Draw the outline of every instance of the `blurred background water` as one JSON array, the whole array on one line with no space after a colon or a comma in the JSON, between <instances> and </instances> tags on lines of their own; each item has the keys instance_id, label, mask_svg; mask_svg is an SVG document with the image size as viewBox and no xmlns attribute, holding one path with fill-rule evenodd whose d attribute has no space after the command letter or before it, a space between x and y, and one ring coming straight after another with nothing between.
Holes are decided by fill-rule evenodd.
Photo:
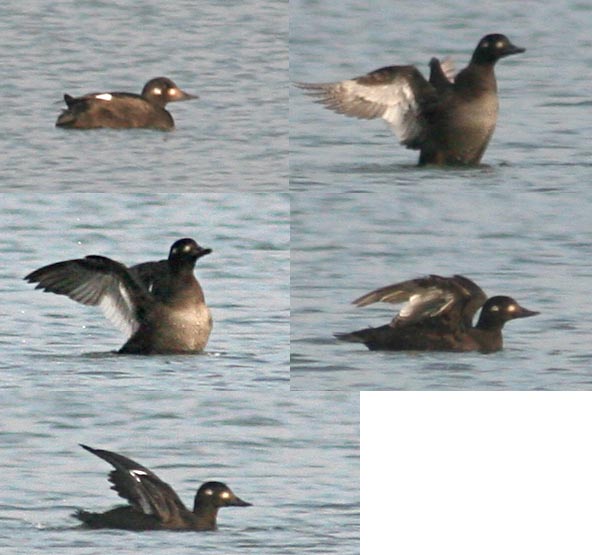
<instances>
[{"instance_id":1,"label":"blurred background water","mask_svg":"<svg viewBox=\"0 0 592 555\"><path fill-rule=\"evenodd\" d=\"M0 8L0 39L6 76L0 85L3 95L1 252L5 263L0 271L2 372L0 407L3 491L0 501L0 547L3 553L54 551L77 553L160 551L219 553L358 553L358 389L590 389L588 292L591 274L590 177L590 5L570 1L551 3L435 3L290 0L255 2L112 3L7 1ZM497 66L501 103L499 125L480 169L416 169L416 153L402 149L384 124L346 119L316 106L299 91L292 91L288 121L288 16L290 23L290 80L315 82L348 78L391 63L415 63L425 72L429 57L451 55L462 69L482 34L501 31L528 51ZM188 357L119 357L112 354L124 340L96 310L33 289L21 277L43 264L93 253L108 255L129 264L165 257L172 241L189 235L215 252L199 263L197 271L216 324L206 354ZM393 315L392 306L355 309L349 301L376 287L429 272L467 274L491 294L508 294L542 315L507 325L505 351L492 355L370 353L362 346L335 343L331 333L386 323ZM218 534L141 534L72 530L74 508L105 509L119 502L106 480L109 466L79 448L78 441L122 452L153 469L189 503L198 484L207 479L222 479L254 507L222 510ZM68 132L54 128L63 95L105 90L139 91L155 75L166 75L201 99L169 106L178 127L172 134L149 131ZM288 174L288 123L290 128L290 197L286 194ZM348 392L315 393L302 390L344 389ZM290 348L292 393L288 392Z\"/></svg>"},{"instance_id":2,"label":"blurred background water","mask_svg":"<svg viewBox=\"0 0 592 555\"><path fill-rule=\"evenodd\" d=\"M0 5L0 47L3 69L0 91L3 101L0 180L4 189L37 189L45 191L125 191L280 190L285 188L288 168L287 70L288 66L288 10L286 1L243 2L185 1L166 3L150 0L139 3L129 2L64 1L8 0ZM183 90L200 96L199 100L169 104L177 130L168 134L147 130L73 132L53 127L63 105L64 92L76 96L91 92L112 91L139 92L150 78L161 75L172 78Z\"/></svg>"},{"instance_id":3,"label":"blurred background water","mask_svg":"<svg viewBox=\"0 0 592 555\"><path fill-rule=\"evenodd\" d=\"M427 183L419 190L410 187L363 194L311 193L292 197L291 268L291 385L297 389L587 389L592 385L588 293L592 273L589 214L591 194L586 182L568 190L545 192L518 189L511 184L498 184L490 189L465 180L451 189ZM510 295L527 308L542 312L537 317L509 322L504 329L505 351L491 355L448 353L400 353L370 352L361 344L337 342L331 334L389 323L399 306L381 303L358 309L350 303L354 299L375 288L430 273L449 275L460 273L476 281L488 295ZM325 216L316 218L312 210L320 210Z\"/></svg>"},{"instance_id":4,"label":"blurred background water","mask_svg":"<svg viewBox=\"0 0 592 555\"><path fill-rule=\"evenodd\" d=\"M588 294L592 272L592 241L590 175L592 122L588 78L592 64L589 33L592 11L589 5L566 0L552 4L506 2L471 4L461 0L443 3L383 2L370 3L293 0L290 5L290 69L292 81L319 82L350 78L390 64L416 64L426 75L429 58L452 55L459 70L466 65L481 35L500 31L528 51L499 62L496 67L501 106L498 126L481 167L470 169L416 168L417 153L404 149L383 122L350 119L322 108L296 88L291 91L290 135L291 145L291 382L294 389L589 389L592 384ZM338 343L331 334L388 323L398 307L375 305L361 309L351 306L351 301L371 289L430 273L449 275L459 272L475 280L489 294L508 294L541 316L511 323L504 329L506 351L492 355L371 353L362 345Z\"/></svg>"},{"instance_id":5,"label":"blurred background water","mask_svg":"<svg viewBox=\"0 0 592 555\"><path fill-rule=\"evenodd\" d=\"M161 379L157 390L141 389L117 379L90 384L66 383L54 374L53 384L41 367L38 382L29 377L24 384L13 382L0 390L0 458L2 462L2 496L0 500L0 548L3 554L41 553L96 554L110 552L134 554L142 552L179 553L294 553L359 553L359 398L345 393L306 393L295 396L285 392L244 391L224 392L202 390L202 395L189 394L173 380ZM69 516L77 508L104 511L122 502L107 482L110 465L80 448L78 442L123 453L147 467L172 486L186 504L192 506L194 493L202 482L212 479L225 481L239 497L254 504L250 507L221 509L218 517L219 531L198 533L102 531L76 529L77 521Z\"/></svg>"},{"instance_id":6,"label":"blurred background water","mask_svg":"<svg viewBox=\"0 0 592 555\"><path fill-rule=\"evenodd\" d=\"M376 1L369 5L350 0L336 4L322 0L293 0L290 4L290 77L293 82L325 82L351 78L386 65L414 64L427 76L429 58L451 56L458 71L466 66L479 39L489 32L505 33L514 43L527 49L525 53L502 60L495 66L501 103L498 126L482 161L491 167L475 171L416 169L417 152L405 149L382 120L359 120L336 114L316 104L300 90L292 87L290 98L290 183L294 193L313 189L348 191L373 191L379 185L391 186L393 193L404 184L418 189L426 182L448 187L467 179L491 188L492 184L513 182L516 188L560 188L589 177L592 148L588 139L592 130L591 103L587 85L592 59L588 29L592 18L592 7L584 3L568 0L550 3L528 3L499 2L471 4L463 0L441 3L425 2L420 10L415 2Z\"/></svg>"},{"instance_id":7,"label":"blurred background water","mask_svg":"<svg viewBox=\"0 0 592 555\"><path fill-rule=\"evenodd\" d=\"M0 551L7 554L48 552L87 553L151 551L193 553L197 547L202 553L319 553L357 553L359 533L359 408L358 395L309 393L295 395L288 393L289 311L289 206L287 193L199 194L89 194L53 195L49 206L42 195L22 192L3 196L1 248L5 263L0 275L3 386L0 390L0 456L3 484L0 506ZM111 353L124 341L97 310L56 295L42 293L23 281L22 275L41 264L96 251L129 263L165 257L172 240L191 235L214 252L199 262L197 270L216 324L205 354L192 356L118 356ZM77 447L80 442L121 452L154 470L190 505L198 485L207 479L223 480L254 507L220 511L218 533L186 534L79 530L70 515L78 507L103 511L121 502L106 482L110 466Z\"/></svg>"},{"instance_id":8,"label":"blurred background water","mask_svg":"<svg viewBox=\"0 0 592 555\"><path fill-rule=\"evenodd\" d=\"M52 195L49 206L40 194L4 194L3 201L0 248L5 263L0 274L0 289L3 295L0 343L3 353L2 364L4 379L25 380L37 375L40 369L52 375L52 379L109 380L117 376L138 388L154 388L160 378L167 375L187 392L202 388L247 389L252 387L287 388L289 377L289 201L287 193L199 194L92 194ZM118 356L112 352L121 347L126 339L103 315L98 308L82 306L65 297L38 291L21 279L30 271L50 263L91 254L101 254L130 265L140 262L166 258L171 244L177 239L187 236L214 250L212 254L198 261L196 271L214 318L214 328L204 354L193 356Z\"/></svg>"},{"instance_id":9,"label":"blurred background water","mask_svg":"<svg viewBox=\"0 0 592 555\"><path fill-rule=\"evenodd\" d=\"M359 404L357 395L312 393L289 395L289 241L288 150L288 3L284 1L242 2L71 2L7 1L0 8L0 42L4 71L0 91L4 100L1 147L0 251L4 260L0 274L0 342L3 385L0 389L0 465L3 491L0 501L0 552L5 553L191 553L357 553L359 532ZM172 241L188 235L215 251L196 268L216 323L205 354L193 356L120 357L113 353L125 340L96 309L81 306L63 297L41 293L21 279L28 271L50 262L97 253L131 264L166 257ZM108 488L108 465L78 448L79 441L124 453L159 473L190 506L198 484L210 479L223 480L254 507L220 512L218 533L188 534L79 531L70 515L75 508L106 509L122 501ZM140 91L147 79L164 74L201 99L169 106L178 127L172 134L145 130L70 132L54 128L64 92L75 95L96 91Z\"/></svg>"}]
</instances>

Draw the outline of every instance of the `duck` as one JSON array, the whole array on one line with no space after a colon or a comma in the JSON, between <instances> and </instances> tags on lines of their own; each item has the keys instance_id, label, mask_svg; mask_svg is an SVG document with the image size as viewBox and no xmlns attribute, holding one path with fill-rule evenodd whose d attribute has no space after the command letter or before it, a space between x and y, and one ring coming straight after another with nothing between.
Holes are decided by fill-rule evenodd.
<instances>
[{"instance_id":1,"label":"duck","mask_svg":"<svg viewBox=\"0 0 592 555\"><path fill-rule=\"evenodd\" d=\"M137 531L155 530L192 531L212 531L217 529L217 515L220 508L233 506L244 507L253 505L236 496L225 483L217 481L209 481L202 484L197 491L194 500L193 510L188 509L171 486L160 479L155 473L131 459L117 453L80 444L82 448L111 464L114 468L109 475L109 480L117 494L128 501L128 505L123 505L101 513L79 509L72 516L81 521L84 527L96 529L110 528Z\"/></svg>"},{"instance_id":2,"label":"duck","mask_svg":"<svg viewBox=\"0 0 592 555\"><path fill-rule=\"evenodd\" d=\"M499 108L498 94L494 66L501 58L525 52L525 48L515 46L504 34L495 33L484 36L478 43L468 65L455 76L452 61L431 58L429 80L413 65L400 65L383 67L360 77L329 83L295 83L327 108L343 115L365 119L383 118L407 149L420 150L418 165L453 166L474 166L480 163L496 126Z\"/></svg>"},{"instance_id":3,"label":"duck","mask_svg":"<svg viewBox=\"0 0 592 555\"><path fill-rule=\"evenodd\" d=\"M213 325L211 312L206 304L203 291L193 272L198 259L211 253L213 249L202 247L192 238L184 238L173 242L166 260L146 262L129 267L110 258L98 255L90 255L82 258L63 261L44 266L30 273L24 278L27 282L36 284L36 289L65 296L82 304L100 307L108 318L129 337L118 354L180 354L201 352L207 344Z\"/></svg>"},{"instance_id":4,"label":"duck","mask_svg":"<svg viewBox=\"0 0 592 555\"><path fill-rule=\"evenodd\" d=\"M67 106L57 118L56 127L71 129L86 129L109 128L114 129L137 128L146 128L165 131L169 131L175 128L173 117L165 108L166 103L200 98L182 90L170 79L166 77L157 77L150 80L144 85L141 94L122 92L113 92L91 93L78 97L74 97L68 94L64 94L64 100Z\"/></svg>"},{"instance_id":5,"label":"duck","mask_svg":"<svg viewBox=\"0 0 592 555\"><path fill-rule=\"evenodd\" d=\"M343 341L362 343L370 350L409 351L440 351L493 353L503 349L502 327L510 320L534 316L540 313L525 308L511 297L499 295L488 298L482 289L473 281L462 275L444 277L433 274L382 287L366 294L353 301L356 306L363 307L378 302L399 304L405 303L390 323L374 328L367 328L348 333L335 334L336 338ZM473 318L481 308L477 323L473 326Z\"/></svg>"}]
</instances>

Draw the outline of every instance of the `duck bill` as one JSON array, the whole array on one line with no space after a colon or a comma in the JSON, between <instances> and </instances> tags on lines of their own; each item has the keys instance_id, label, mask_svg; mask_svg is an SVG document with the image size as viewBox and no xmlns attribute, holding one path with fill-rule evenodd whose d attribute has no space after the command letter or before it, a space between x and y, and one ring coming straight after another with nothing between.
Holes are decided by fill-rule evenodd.
<instances>
[{"instance_id":1,"label":"duck bill","mask_svg":"<svg viewBox=\"0 0 592 555\"><path fill-rule=\"evenodd\" d=\"M509 43L504 51L503 56L507 56L515 54L523 53L527 50L525 48L519 47L511 43Z\"/></svg>"},{"instance_id":2,"label":"duck bill","mask_svg":"<svg viewBox=\"0 0 592 555\"><path fill-rule=\"evenodd\" d=\"M188 93L178 88L169 89L168 94L168 101L180 101L194 99L198 99L199 96Z\"/></svg>"},{"instance_id":3,"label":"duck bill","mask_svg":"<svg viewBox=\"0 0 592 555\"><path fill-rule=\"evenodd\" d=\"M200 258L213 252L212 249L199 247L199 249L197 252L197 258Z\"/></svg>"},{"instance_id":4,"label":"duck bill","mask_svg":"<svg viewBox=\"0 0 592 555\"><path fill-rule=\"evenodd\" d=\"M513 318L522 318L534 316L541 314L539 313L541 312L529 310L523 307L520 307L519 311L515 313L514 312Z\"/></svg>"},{"instance_id":5,"label":"duck bill","mask_svg":"<svg viewBox=\"0 0 592 555\"><path fill-rule=\"evenodd\" d=\"M238 497L234 496L234 498L231 502L227 503L232 506L242 506L240 507L252 506L252 504L244 501Z\"/></svg>"}]
</instances>

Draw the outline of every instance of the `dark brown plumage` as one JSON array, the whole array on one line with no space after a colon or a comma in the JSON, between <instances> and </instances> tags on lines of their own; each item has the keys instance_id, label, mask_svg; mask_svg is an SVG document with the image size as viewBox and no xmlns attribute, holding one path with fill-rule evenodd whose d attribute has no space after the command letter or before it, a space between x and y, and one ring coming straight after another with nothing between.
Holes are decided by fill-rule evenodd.
<instances>
[{"instance_id":1,"label":"dark brown plumage","mask_svg":"<svg viewBox=\"0 0 592 555\"><path fill-rule=\"evenodd\" d=\"M132 93L118 92L92 93L76 98L65 93L64 98L68 108L62 112L55 123L57 127L76 129L85 129L108 128L116 129L131 128L148 128L167 131L174 128L174 121L170 113L165 109L165 105L170 102L193 99L198 97L185 92L178 87L173 81L165 77L158 77L147 82L140 95Z\"/></svg>"},{"instance_id":2,"label":"dark brown plumage","mask_svg":"<svg viewBox=\"0 0 592 555\"><path fill-rule=\"evenodd\" d=\"M73 515L90 528L113 528L140 531L147 530L185 530L202 531L215 530L217 526L217 513L220 508L231 506L248 506L252 505L237 497L225 483L212 481L204 483L198 490L195 497L193 511L188 510L173 489L147 468L126 457L110 451L97 449L81 444L83 448L106 461L116 469L109 473L109 481L113 484L111 488L130 503L126 506L121 506L102 513L98 513L79 510Z\"/></svg>"},{"instance_id":3,"label":"dark brown plumage","mask_svg":"<svg viewBox=\"0 0 592 555\"><path fill-rule=\"evenodd\" d=\"M388 123L407 148L420 150L419 164L456 165L474 165L480 162L493 133L498 117L498 99L494 65L500 58L526 51L510 43L508 38L500 34L490 34L481 39L474 52L469 65L452 78L452 69L449 62L441 63L434 57L430 62L431 74L428 82L415 66L391 66L382 68L360 77L339 82L318 84L304 83L297 84L329 109L345 115L366 119L382 118Z\"/></svg>"},{"instance_id":4,"label":"dark brown plumage","mask_svg":"<svg viewBox=\"0 0 592 555\"><path fill-rule=\"evenodd\" d=\"M352 302L361 307L377 302L406 303L390 323L376 328L368 328L336 335L339 340L363 343L371 350L479 351L486 354L503 349L502 328L507 321L539 314L521 306L511 297L495 296L488 299L482 289L468 278L458 275L448 278L435 275L405 281L377 289ZM473 326L473 319L480 307L481 311L477 324Z\"/></svg>"},{"instance_id":5,"label":"dark brown plumage","mask_svg":"<svg viewBox=\"0 0 592 555\"><path fill-rule=\"evenodd\" d=\"M81 259L68 260L45 266L24 277L29 283L37 283L36 289L67 296L73 300L83 304L101 307L107 317L130 338L118 352L130 354L154 354L200 352L205 348L212 328L212 318L205 301L202 289L194 274L195 263L198 259L212 252L211 249L201 247L191 238L177 240L172 246L167 260L143 263L129 268L107 257L91 255Z\"/></svg>"}]
</instances>

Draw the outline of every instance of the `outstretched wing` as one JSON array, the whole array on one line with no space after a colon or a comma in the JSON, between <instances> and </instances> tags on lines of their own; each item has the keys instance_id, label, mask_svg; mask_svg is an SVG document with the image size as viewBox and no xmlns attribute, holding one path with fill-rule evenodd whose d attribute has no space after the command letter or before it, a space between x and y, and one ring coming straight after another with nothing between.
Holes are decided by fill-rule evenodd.
<instances>
[{"instance_id":1,"label":"outstretched wing","mask_svg":"<svg viewBox=\"0 0 592 555\"><path fill-rule=\"evenodd\" d=\"M92 255L81 259L76 259L60 262L43 267L29 274L24 279L31 283L37 283L36 289L67 296L77 302L87 305L99 306L108 318L129 337L139 328L138 306L144 306L152 301L149 293L124 265L105 257Z\"/></svg>"},{"instance_id":2,"label":"outstretched wing","mask_svg":"<svg viewBox=\"0 0 592 555\"><path fill-rule=\"evenodd\" d=\"M370 292L353 301L357 306L363 307L378 302L384 302L397 304L404 303L399 313L393 320L392 324L411 324L429 318L436 318L456 309L461 314L470 321L476 311L486 300L484 292L473 282L467 278L456 275L451 278L442 277L437 275L428 276L405 281L383 287Z\"/></svg>"},{"instance_id":3,"label":"outstretched wing","mask_svg":"<svg viewBox=\"0 0 592 555\"><path fill-rule=\"evenodd\" d=\"M426 124L423 114L425 106L437 100L437 91L414 66L389 66L374 71L363 76L338 82L314 84L308 83L297 83L296 85L305 90L319 102L335 112L364 119L382 118L388 123L404 145L410 148L419 148L424 139Z\"/></svg>"},{"instance_id":4,"label":"outstretched wing","mask_svg":"<svg viewBox=\"0 0 592 555\"><path fill-rule=\"evenodd\" d=\"M81 444L83 448L106 461L116 469L109 473L109 481L113 484L112 488L123 498L127 500L137 510L148 515L154 515L165 523L181 510L187 510L175 491L168 484L164 482L154 473L131 459L110 451L97 449Z\"/></svg>"}]
</instances>

